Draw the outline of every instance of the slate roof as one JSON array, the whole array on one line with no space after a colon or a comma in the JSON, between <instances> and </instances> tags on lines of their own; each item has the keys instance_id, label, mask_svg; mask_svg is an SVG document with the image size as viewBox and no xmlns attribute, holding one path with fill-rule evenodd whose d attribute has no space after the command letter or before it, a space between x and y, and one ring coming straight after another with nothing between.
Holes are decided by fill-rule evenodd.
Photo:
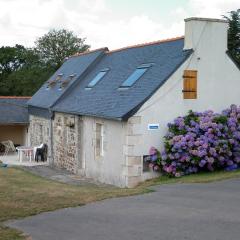
<instances>
[{"instance_id":1,"label":"slate roof","mask_svg":"<svg viewBox=\"0 0 240 240\"><path fill-rule=\"evenodd\" d=\"M77 79L88 70L88 67L94 63L104 52L105 48L102 49L99 49L92 52L88 54L85 54L80 56L72 57L65 61L61 67L54 73L48 81L51 81L55 79L58 75L59 74L63 74L63 80L67 77L72 74L76 74L72 81L70 81L68 85L60 91L59 88L59 83L50 88L52 89L46 90L47 84L47 82L41 87L31 99L28 103L29 105L44 108L49 108L74 84Z\"/></svg>"},{"instance_id":2,"label":"slate roof","mask_svg":"<svg viewBox=\"0 0 240 240\"><path fill-rule=\"evenodd\" d=\"M193 50L183 50L184 42L184 37L169 40L156 42L143 45L138 45L112 51L104 50L98 60L94 65L90 64L88 73L80 76L80 74L73 87L68 89L51 107L52 111L71 113L81 115L95 116L112 119L125 120L135 113L146 100L150 98L155 91L164 83L189 56ZM139 66L145 63L153 63L153 65L133 86L128 89L120 90L119 87L134 71ZM62 72L66 69L70 73L72 69L72 61L75 61L75 67L81 68L81 64L84 64L90 54L77 56L68 60L64 64L65 68L62 67L58 70ZM54 89L46 90L46 86L43 86L32 99L29 103L39 107L43 106L44 96L49 93L56 94ZM105 68L111 69L98 84L90 90L84 89L98 73Z\"/></svg>"},{"instance_id":3,"label":"slate roof","mask_svg":"<svg viewBox=\"0 0 240 240\"><path fill-rule=\"evenodd\" d=\"M27 107L27 101L31 98L29 97L0 97L0 124L27 124L29 121L29 119Z\"/></svg>"}]
</instances>

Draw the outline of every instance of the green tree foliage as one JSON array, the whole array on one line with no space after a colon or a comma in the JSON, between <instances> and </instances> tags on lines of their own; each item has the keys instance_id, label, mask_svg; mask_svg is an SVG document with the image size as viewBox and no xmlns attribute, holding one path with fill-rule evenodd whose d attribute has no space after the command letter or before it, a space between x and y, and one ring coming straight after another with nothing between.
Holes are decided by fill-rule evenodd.
<instances>
[{"instance_id":1,"label":"green tree foliage","mask_svg":"<svg viewBox=\"0 0 240 240\"><path fill-rule=\"evenodd\" d=\"M60 66L65 58L78 52L83 52L89 49L89 45L85 44L85 40L86 39L77 37L72 31L68 31L64 29L58 30L52 29L54 30L51 30L46 34L38 39L35 43L36 45L36 49L40 55L41 59L46 63L57 68Z\"/></svg>"},{"instance_id":2,"label":"green tree foliage","mask_svg":"<svg viewBox=\"0 0 240 240\"><path fill-rule=\"evenodd\" d=\"M38 66L34 66L32 67L24 67L19 70L12 73L6 78L7 86L7 92L5 91L4 95L28 96L32 96L41 86L55 71L53 68L45 66L40 67Z\"/></svg>"},{"instance_id":3,"label":"green tree foliage","mask_svg":"<svg viewBox=\"0 0 240 240\"><path fill-rule=\"evenodd\" d=\"M32 95L47 78L53 73L54 69L44 65L39 57L34 50L25 48L26 47L19 45L14 46L16 47L1 47L0 50L0 95Z\"/></svg>"},{"instance_id":4,"label":"green tree foliage","mask_svg":"<svg viewBox=\"0 0 240 240\"><path fill-rule=\"evenodd\" d=\"M25 62L26 49L23 47L25 46L17 45L14 47L1 47L0 50L0 74L8 74L19 69Z\"/></svg>"},{"instance_id":5,"label":"green tree foliage","mask_svg":"<svg viewBox=\"0 0 240 240\"><path fill-rule=\"evenodd\" d=\"M89 49L89 45L85 44L85 39L79 38L69 31L63 29L61 30L52 30L48 33L36 41L36 47L30 49L20 45L15 45L14 47L4 46L0 48L0 95L12 95L21 96L25 95L32 96L41 86L56 70L63 62L64 58L76 53L85 51Z\"/></svg>"},{"instance_id":6,"label":"green tree foliage","mask_svg":"<svg viewBox=\"0 0 240 240\"><path fill-rule=\"evenodd\" d=\"M228 20L229 24L228 35L228 48L231 54L238 63L240 64L240 9L239 9L235 11L231 11L229 14L229 16L224 16L225 19Z\"/></svg>"}]
</instances>

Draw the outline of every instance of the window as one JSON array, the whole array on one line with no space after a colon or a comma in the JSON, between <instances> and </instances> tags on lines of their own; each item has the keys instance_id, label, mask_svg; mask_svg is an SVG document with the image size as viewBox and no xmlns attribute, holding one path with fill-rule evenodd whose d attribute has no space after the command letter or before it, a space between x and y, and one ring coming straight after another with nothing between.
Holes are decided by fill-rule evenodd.
<instances>
[{"instance_id":1,"label":"window","mask_svg":"<svg viewBox=\"0 0 240 240\"><path fill-rule=\"evenodd\" d=\"M95 150L96 154L96 157L100 157L103 156L103 125L98 123L96 125L96 146Z\"/></svg>"},{"instance_id":2,"label":"window","mask_svg":"<svg viewBox=\"0 0 240 240\"><path fill-rule=\"evenodd\" d=\"M89 89L93 88L105 75L109 69L104 69L100 71L88 85L86 88Z\"/></svg>"},{"instance_id":3,"label":"window","mask_svg":"<svg viewBox=\"0 0 240 240\"><path fill-rule=\"evenodd\" d=\"M186 99L197 99L197 71L195 70L186 70L184 71L183 80L183 91L182 89L183 94L183 98Z\"/></svg>"},{"instance_id":4,"label":"window","mask_svg":"<svg viewBox=\"0 0 240 240\"><path fill-rule=\"evenodd\" d=\"M127 79L127 80L124 81L120 87L121 88L126 88L130 87L145 73L148 69L148 68L152 66L152 64L143 64L137 68Z\"/></svg>"}]
</instances>

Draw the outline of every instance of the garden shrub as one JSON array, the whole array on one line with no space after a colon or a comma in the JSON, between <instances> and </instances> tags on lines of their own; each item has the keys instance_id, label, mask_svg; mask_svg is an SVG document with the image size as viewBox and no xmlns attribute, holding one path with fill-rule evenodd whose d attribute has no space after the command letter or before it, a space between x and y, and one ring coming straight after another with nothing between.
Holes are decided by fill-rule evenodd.
<instances>
[{"instance_id":1,"label":"garden shrub","mask_svg":"<svg viewBox=\"0 0 240 240\"><path fill-rule=\"evenodd\" d=\"M155 170L161 170L168 175L177 177L188 174L195 173L201 171L213 171L219 169L233 170L239 167L240 163L240 108L235 105L231 105L229 109L224 110L221 114L217 114L212 111L206 111L201 113L191 111L185 116L176 118L173 122L168 124L168 132L165 138L164 149L161 153L156 149L152 147L150 150L151 161L149 166Z\"/></svg>"}]
</instances>

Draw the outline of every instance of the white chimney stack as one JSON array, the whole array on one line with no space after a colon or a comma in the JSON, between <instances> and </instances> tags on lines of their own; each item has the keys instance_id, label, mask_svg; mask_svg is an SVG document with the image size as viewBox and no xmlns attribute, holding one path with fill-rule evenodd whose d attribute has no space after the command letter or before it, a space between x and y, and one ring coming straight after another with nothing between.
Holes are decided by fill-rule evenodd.
<instances>
[{"instance_id":1,"label":"white chimney stack","mask_svg":"<svg viewBox=\"0 0 240 240\"><path fill-rule=\"evenodd\" d=\"M203 18L191 17L193 18L189 18L185 19L185 32L184 49L203 50L209 50L213 49L216 51L224 51L224 53L227 49L227 38L228 22L225 20L219 19Z\"/></svg>"}]
</instances>

